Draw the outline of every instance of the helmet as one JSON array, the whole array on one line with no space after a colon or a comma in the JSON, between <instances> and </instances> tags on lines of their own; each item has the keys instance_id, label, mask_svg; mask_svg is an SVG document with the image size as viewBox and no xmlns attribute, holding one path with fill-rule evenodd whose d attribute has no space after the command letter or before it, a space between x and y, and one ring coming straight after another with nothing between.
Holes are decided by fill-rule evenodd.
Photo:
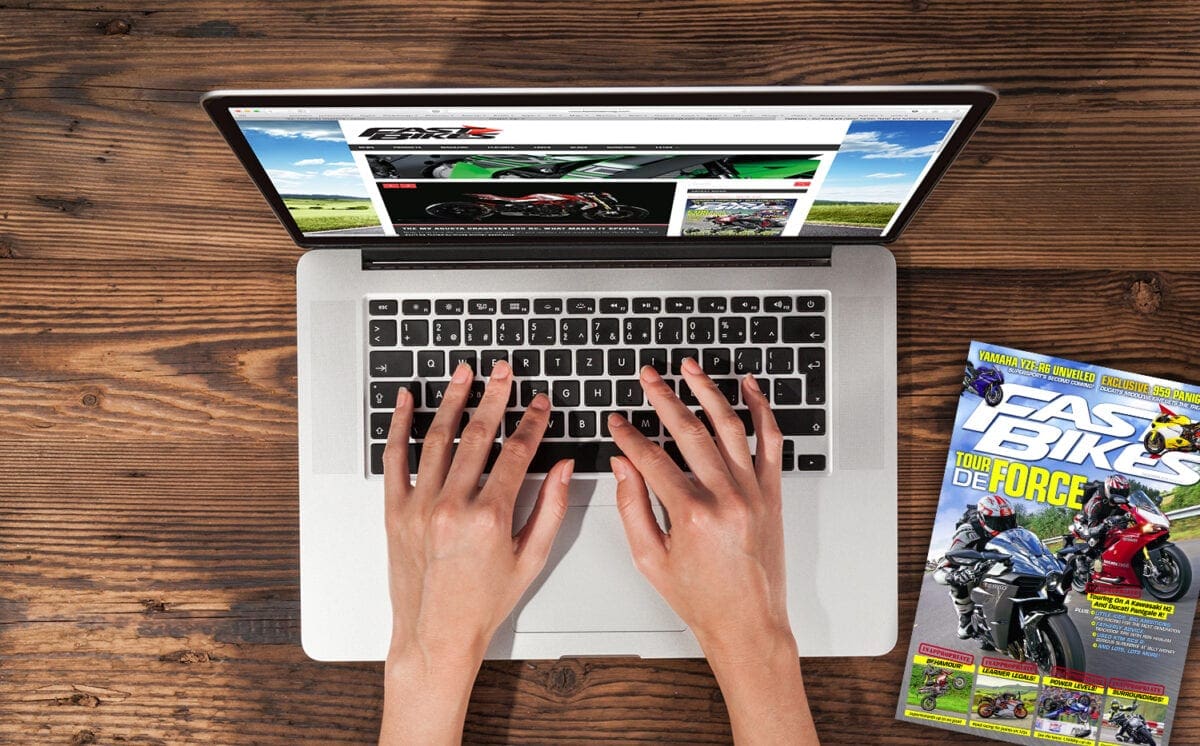
<instances>
[{"instance_id":1,"label":"helmet","mask_svg":"<svg viewBox=\"0 0 1200 746\"><path fill-rule=\"evenodd\" d=\"M981 498L976 505L981 524L994 536L1002 532L1017 527L1015 512L1010 502L998 495L992 495Z\"/></svg>"},{"instance_id":2,"label":"helmet","mask_svg":"<svg viewBox=\"0 0 1200 746\"><path fill-rule=\"evenodd\" d=\"M1105 490L1106 496L1119 502L1124 502L1128 497L1130 493L1130 485L1127 478L1119 474L1115 474L1106 478L1105 483Z\"/></svg>"}]
</instances>

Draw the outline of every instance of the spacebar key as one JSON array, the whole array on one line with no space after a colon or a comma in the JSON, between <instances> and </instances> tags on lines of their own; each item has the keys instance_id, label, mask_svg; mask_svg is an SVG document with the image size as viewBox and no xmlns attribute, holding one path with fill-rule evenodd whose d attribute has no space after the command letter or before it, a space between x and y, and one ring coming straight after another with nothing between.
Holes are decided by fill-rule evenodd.
<instances>
[{"instance_id":1,"label":"spacebar key","mask_svg":"<svg viewBox=\"0 0 1200 746\"><path fill-rule=\"evenodd\" d=\"M779 409L772 410L782 434L786 436L793 435L797 436L810 435L824 435L826 431L826 411L822 409Z\"/></svg>"},{"instance_id":2,"label":"spacebar key","mask_svg":"<svg viewBox=\"0 0 1200 746\"><path fill-rule=\"evenodd\" d=\"M621 455L621 451L612 441L608 442L581 442L577 443L545 442L540 444L528 470L529 473L546 473L561 459L575 459L575 473L611 472L609 457Z\"/></svg>"}]
</instances>

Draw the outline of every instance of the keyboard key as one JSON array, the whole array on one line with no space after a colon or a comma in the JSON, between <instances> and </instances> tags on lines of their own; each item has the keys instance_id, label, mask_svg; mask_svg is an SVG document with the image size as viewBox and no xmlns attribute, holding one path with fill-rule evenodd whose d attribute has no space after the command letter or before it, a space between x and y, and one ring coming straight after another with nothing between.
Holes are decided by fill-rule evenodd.
<instances>
[{"instance_id":1,"label":"keyboard key","mask_svg":"<svg viewBox=\"0 0 1200 746\"><path fill-rule=\"evenodd\" d=\"M446 375L446 362L445 353L440 350L422 350L417 352L417 376L424 378L434 378L441 377Z\"/></svg>"},{"instance_id":2,"label":"keyboard key","mask_svg":"<svg viewBox=\"0 0 1200 746\"><path fill-rule=\"evenodd\" d=\"M735 409L735 413L742 422L747 435L754 435L755 430L751 413L746 409Z\"/></svg>"},{"instance_id":3,"label":"keyboard key","mask_svg":"<svg viewBox=\"0 0 1200 746\"><path fill-rule=\"evenodd\" d=\"M529 314L530 303L528 299L519 298L502 299L500 306L502 314L511 315Z\"/></svg>"},{"instance_id":4,"label":"keyboard key","mask_svg":"<svg viewBox=\"0 0 1200 746\"><path fill-rule=\"evenodd\" d=\"M593 407L611 406L612 402L612 380L602 379L600 380L588 380L583 383L584 402L586 406Z\"/></svg>"},{"instance_id":5,"label":"keyboard key","mask_svg":"<svg viewBox=\"0 0 1200 746\"><path fill-rule=\"evenodd\" d=\"M614 318L596 318L592 320L591 329L591 343L597 345L615 345L621 343L620 326L620 319Z\"/></svg>"},{"instance_id":6,"label":"keyboard key","mask_svg":"<svg viewBox=\"0 0 1200 746\"><path fill-rule=\"evenodd\" d=\"M552 442L540 444L530 466L529 473L546 473L557 463L564 459L573 459L576 473L606 473L611 471L610 457L622 454L612 441L589 441L577 443Z\"/></svg>"},{"instance_id":7,"label":"keyboard key","mask_svg":"<svg viewBox=\"0 0 1200 746\"><path fill-rule=\"evenodd\" d=\"M797 469L801 471L824 471L826 467L826 456L823 454L802 454L797 457Z\"/></svg>"},{"instance_id":8,"label":"keyboard key","mask_svg":"<svg viewBox=\"0 0 1200 746\"><path fill-rule=\"evenodd\" d=\"M582 345L588 343L588 323L586 319L573 318L563 319L560 325L560 343L564 345Z\"/></svg>"},{"instance_id":9,"label":"keyboard key","mask_svg":"<svg viewBox=\"0 0 1200 746\"><path fill-rule=\"evenodd\" d=\"M824 409L775 409L774 414L778 425L783 435L825 435L826 413Z\"/></svg>"},{"instance_id":10,"label":"keyboard key","mask_svg":"<svg viewBox=\"0 0 1200 746\"><path fill-rule=\"evenodd\" d=\"M645 348L639 351L639 368L647 366L651 366L662 375L668 373L668 364L667 351L662 348Z\"/></svg>"},{"instance_id":11,"label":"keyboard key","mask_svg":"<svg viewBox=\"0 0 1200 746\"><path fill-rule=\"evenodd\" d=\"M546 299L536 299L533 305L534 309L534 313L543 315L552 314L557 314L562 312L562 300L555 298L548 298Z\"/></svg>"},{"instance_id":12,"label":"keyboard key","mask_svg":"<svg viewBox=\"0 0 1200 746\"><path fill-rule=\"evenodd\" d=\"M525 321L522 319L502 319L496 321L495 335L496 345L515 346L524 344L524 337Z\"/></svg>"},{"instance_id":13,"label":"keyboard key","mask_svg":"<svg viewBox=\"0 0 1200 746\"><path fill-rule=\"evenodd\" d=\"M371 319L368 324L368 338L370 346L384 346L386 347L395 346L397 341L397 326L395 321L389 320Z\"/></svg>"},{"instance_id":14,"label":"keyboard key","mask_svg":"<svg viewBox=\"0 0 1200 746\"><path fill-rule=\"evenodd\" d=\"M492 315L496 313L496 301L493 299L473 299L468 301L468 310L471 315Z\"/></svg>"},{"instance_id":15,"label":"keyboard key","mask_svg":"<svg viewBox=\"0 0 1200 746\"><path fill-rule=\"evenodd\" d=\"M482 399L485 389L485 382L476 380L470 384L465 407L476 407Z\"/></svg>"},{"instance_id":16,"label":"keyboard key","mask_svg":"<svg viewBox=\"0 0 1200 746\"><path fill-rule=\"evenodd\" d=\"M772 344L778 342L778 323L776 318L772 317L754 317L750 319L750 339L752 343L767 344Z\"/></svg>"},{"instance_id":17,"label":"keyboard key","mask_svg":"<svg viewBox=\"0 0 1200 746\"><path fill-rule=\"evenodd\" d=\"M822 312L825 308L825 298L822 296L800 296L796 298L796 310L799 312Z\"/></svg>"},{"instance_id":18,"label":"keyboard key","mask_svg":"<svg viewBox=\"0 0 1200 746\"><path fill-rule=\"evenodd\" d=\"M510 436L514 435L520 423L524 412L506 412L504 416L504 426L503 428L505 436Z\"/></svg>"},{"instance_id":19,"label":"keyboard key","mask_svg":"<svg viewBox=\"0 0 1200 746\"><path fill-rule=\"evenodd\" d=\"M684 297L670 297L666 299L666 312L675 314L682 313L692 313L694 308L694 302L692 298Z\"/></svg>"},{"instance_id":20,"label":"keyboard key","mask_svg":"<svg viewBox=\"0 0 1200 746\"><path fill-rule=\"evenodd\" d=\"M604 354L603 350L595 349L582 349L576 351L576 367L575 374L579 376L587 376L602 375L604 372Z\"/></svg>"},{"instance_id":21,"label":"keyboard key","mask_svg":"<svg viewBox=\"0 0 1200 746\"><path fill-rule=\"evenodd\" d=\"M371 443L370 453L371 461L370 468L373 475L383 475L383 456L386 445L385 443ZM416 474L419 463L421 452L421 444L410 444L408 461L410 474Z\"/></svg>"},{"instance_id":22,"label":"keyboard key","mask_svg":"<svg viewBox=\"0 0 1200 746\"><path fill-rule=\"evenodd\" d=\"M461 322L456 319L434 319L432 323L432 340L434 345L441 346L455 346L461 344Z\"/></svg>"},{"instance_id":23,"label":"keyboard key","mask_svg":"<svg viewBox=\"0 0 1200 746\"><path fill-rule=\"evenodd\" d=\"M767 350L766 372L770 374L792 374L794 371L794 361L795 355L793 349L789 347L774 347Z\"/></svg>"},{"instance_id":24,"label":"keyboard key","mask_svg":"<svg viewBox=\"0 0 1200 746\"><path fill-rule=\"evenodd\" d=\"M813 375L807 378L807 396L806 403L810 405L822 405L826 403L825 384L825 377L822 375Z\"/></svg>"},{"instance_id":25,"label":"keyboard key","mask_svg":"<svg viewBox=\"0 0 1200 746\"><path fill-rule=\"evenodd\" d=\"M787 296L769 296L764 299L763 310L767 312L790 312L792 309L792 299Z\"/></svg>"},{"instance_id":26,"label":"keyboard key","mask_svg":"<svg viewBox=\"0 0 1200 746\"><path fill-rule=\"evenodd\" d=\"M806 374L810 377L814 375L823 375L825 364L825 352L824 348L816 347L797 347L798 365L798 372Z\"/></svg>"},{"instance_id":27,"label":"keyboard key","mask_svg":"<svg viewBox=\"0 0 1200 746\"><path fill-rule=\"evenodd\" d=\"M600 413L599 421L600 425L600 433L602 437L607 438L611 437L611 433L608 424L608 419L611 414L618 414L623 418L628 419L629 415L627 411L619 410L605 410Z\"/></svg>"},{"instance_id":28,"label":"keyboard key","mask_svg":"<svg viewBox=\"0 0 1200 746\"><path fill-rule=\"evenodd\" d=\"M701 367L709 375L724 375L731 373L732 357L730 351L722 348L708 348L703 351Z\"/></svg>"},{"instance_id":29,"label":"keyboard key","mask_svg":"<svg viewBox=\"0 0 1200 746\"><path fill-rule=\"evenodd\" d=\"M633 350L618 348L607 350L607 357L608 367L607 371L609 375L632 375L636 373L637 369L636 357Z\"/></svg>"},{"instance_id":30,"label":"keyboard key","mask_svg":"<svg viewBox=\"0 0 1200 746\"><path fill-rule=\"evenodd\" d=\"M431 304L429 300L425 299L410 299L402 301L402 310L404 315L429 315L431 311Z\"/></svg>"},{"instance_id":31,"label":"keyboard key","mask_svg":"<svg viewBox=\"0 0 1200 746\"><path fill-rule=\"evenodd\" d=\"M597 426L596 413L584 410L571 412L567 414L566 418L568 422L568 433L570 437L577 438L591 438L597 436Z\"/></svg>"},{"instance_id":32,"label":"keyboard key","mask_svg":"<svg viewBox=\"0 0 1200 746\"><path fill-rule=\"evenodd\" d=\"M757 312L759 309L759 299L756 297L733 297L731 304L731 308L733 312L740 313Z\"/></svg>"},{"instance_id":33,"label":"keyboard key","mask_svg":"<svg viewBox=\"0 0 1200 746\"><path fill-rule=\"evenodd\" d=\"M421 403L421 388L419 382L381 381L372 381L370 385L368 396L371 408L378 409L394 409L397 395L401 387L407 387L412 395L414 407L419 407Z\"/></svg>"},{"instance_id":34,"label":"keyboard key","mask_svg":"<svg viewBox=\"0 0 1200 746\"><path fill-rule=\"evenodd\" d=\"M514 375L523 377L540 375L540 364L541 356L539 352L535 350L514 350L512 361Z\"/></svg>"},{"instance_id":35,"label":"keyboard key","mask_svg":"<svg viewBox=\"0 0 1200 746\"><path fill-rule=\"evenodd\" d=\"M699 311L702 313L725 313L727 304L725 297L701 297L699 300Z\"/></svg>"},{"instance_id":36,"label":"keyboard key","mask_svg":"<svg viewBox=\"0 0 1200 746\"><path fill-rule=\"evenodd\" d=\"M469 366L473 372L478 373L478 365L475 351L465 350L451 350L449 354L448 370L452 372L456 370L460 364L465 364Z\"/></svg>"},{"instance_id":37,"label":"keyboard key","mask_svg":"<svg viewBox=\"0 0 1200 746\"><path fill-rule=\"evenodd\" d=\"M632 302L632 308L634 313L642 314L651 313L659 313L661 309L661 299L654 297L647 298L644 297L640 298L634 298Z\"/></svg>"},{"instance_id":38,"label":"keyboard key","mask_svg":"<svg viewBox=\"0 0 1200 746\"><path fill-rule=\"evenodd\" d=\"M782 471L790 471L794 470L795 458L795 442L789 439L783 440L782 455Z\"/></svg>"},{"instance_id":39,"label":"keyboard key","mask_svg":"<svg viewBox=\"0 0 1200 746\"><path fill-rule=\"evenodd\" d=\"M489 319L467 319L463 325L464 335L463 339L464 343L470 346L484 346L492 344L492 321Z\"/></svg>"},{"instance_id":40,"label":"keyboard key","mask_svg":"<svg viewBox=\"0 0 1200 746\"><path fill-rule=\"evenodd\" d=\"M595 300L591 298L568 298L566 304L567 314L591 314L595 312Z\"/></svg>"},{"instance_id":41,"label":"keyboard key","mask_svg":"<svg viewBox=\"0 0 1200 746\"><path fill-rule=\"evenodd\" d=\"M738 379L730 378L717 378L712 380L720 392L732 406L737 406L740 398L739 389L739 383Z\"/></svg>"},{"instance_id":42,"label":"keyboard key","mask_svg":"<svg viewBox=\"0 0 1200 746\"><path fill-rule=\"evenodd\" d=\"M718 320L718 338L720 343L725 344L737 344L744 343L746 339L746 319L739 317L725 317Z\"/></svg>"},{"instance_id":43,"label":"keyboard key","mask_svg":"<svg viewBox=\"0 0 1200 746\"><path fill-rule=\"evenodd\" d=\"M429 322L424 320L407 320L401 321L401 327L400 340L402 345L408 347L416 347L427 346L429 339Z\"/></svg>"},{"instance_id":44,"label":"keyboard key","mask_svg":"<svg viewBox=\"0 0 1200 746\"><path fill-rule=\"evenodd\" d=\"M701 409L698 409L693 411L694 416L703 424L710 435L715 435L715 432L711 422L708 417L706 412Z\"/></svg>"},{"instance_id":45,"label":"keyboard key","mask_svg":"<svg viewBox=\"0 0 1200 746\"><path fill-rule=\"evenodd\" d=\"M607 314L623 314L627 312L629 304L627 299L623 298L601 298L599 304L600 312Z\"/></svg>"},{"instance_id":46,"label":"keyboard key","mask_svg":"<svg viewBox=\"0 0 1200 746\"><path fill-rule=\"evenodd\" d=\"M426 406L431 409L436 409L441 404L448 381L432 381L426 383Z\"/></svg>"},{"instance_id":47,"label":"keyboard key","mask_svg":"<svg viewBox=\"0 0 1200 746\"><path fill-rule=\"evenodd\" d=\"M552 411L549 415L547 428L543 437L550 438L560 438L565 437L565 424L564 413L561 411Z\"/></svg>"},{"instance_id":48,"label":"keyboard key","mask_svg":"<svg viewBox=\"0 0 1200 746\"><path fill-rule=\"evenodd\" d=\"M774 403L777 405L795 405L804 403L803 396L803 384L801 379L797 378L778 378L774 380Z\"/></svg>"},{"instance_id":49,"label":"keyboard key","mask_svg":"<svg viewBox=\"0 0 1200 746\"><path fill-rule=\"evenodd\" d=\"M374 351L370 353L368 366L370 376L383 378L408 377L413 376L413 356L411 351L405 350L397 351Z\"/></svg>"},{"instance_id":50,"label":"keyboard key","mask_svg":"<svg viewBox=\"0 0 1200 746\"><path fill-rule=\"evenodd\" d=\"M699 317L688 319L687 325L687 342L690 344L712 344L715 340L715 320L710 318Z\"/></svg>"},{"instance_id":51,"label":"keyboard key","mask_svg":"<svg viewBox=\"0 0 1200 746\"><path fill-rule=\"evenodd\" d=\"M462 315L465 307L464 301L460 299L440 299L435 301L434 306L435 310L438 315Z\"/></svg>"},{"instance_id":52,"label":"keyboard key","mask_svg":"<svg viewBox=\"0 0 1200 746\"><path fill-rule=\"evenodd\" d=\"M389 432L392 415L392 411L383 411L379 412L372 412L370 415L369 433L371 438L377 440L386 440Z\"/></svg>"},{"instance_id":53,"label":"keyboard key","mask_svg":"<svg viewBox=\"0 0 1200 746\"><path fill-rule=\"evenodd\" d=\"M396 300L373 300L369 302L369 313L372 315L396 315L398 310L398 304Z\"/></svg>"},{"instance_id":54,"label":"keyboard key","mask_svg":"<svg viewBox=\"0 0 1200 746\"><path fill-rule=\"evenodd\" d=\"M628 345L642 345L651 343L651 320L647 318L629 318L624 321L624 343Z\"/></svg>"},{"instance_id":55,"label":"keyboard key","mask_svg":"<svg viewBox=\"0 0 1200 746\"><path fill-rule=\"evenodd\" d=\"M527 380L520 383L521 392L520 397L520 405L526 408L538 394L549 394L549 382L544 380Z\"/></svg>"},{"instance_id":56,"label":"keyboard key","mask_svg":"<svg viewBox=\"0 0 1200 746\"><path fill-rule=\"evenodd\" d=\"M682 344L683 340L683 319L676 317L658 318L655 323L655 343L661 345L675 345Z\"/></svg>"},{"instance_id":57,"label":"keyboard key","mask_svg":"<svg viewBox=\"0 0 1200 746\"><path fill-rule=\"evenodd\" d=\"M825 341L825 318L820 316L789 316L783 318L783 341L787 343L820 343Z\"/></svg>"},{"instance_id":58,"label":"keyboard key","mask_svg":"<svg viewBox=\"0 0 1200 746\"><path fill-rule=\"evenodd\" d=\"M691 358L698 361L699 355L699 351L695 348L678 347L671 350L670 353L671 361L670 370L673 375L681 375L681 366L684 359Z\"/></svg>"},{"instance_id":59,"label":"keyboard key","mask_svg":"<svg viewBox=\"0 0 1200 746\"><path fill-rule=\"evenodd\" d=\"M692 392L685 380L678 380L678 393L677 395L683 404L690 406L699 404L698 400Z\"/></svg>"},{"instance_id":60,"label":"keyboard key","mask_svg":"<svg viewBox=\"0 0 1200 746\"><path fill-rule=\"evenodd\" d=\"M651 410L633 411L631 423L646 437L657 437L660 433L660 423L657 413Z\"/></svg>"},{"instance_id":61,"label":"keyboard key","mask_svg":"<svg viewBox=\"0 0 1200 746\"><path fill-rule=\"evenodd\" d=\"M545 375L550 376L569 376L572 372L572 357L570 351L557 350L548 350L545 352L544 367Z\"/></svg>"},{"instance_id":62,"label":"keyboard key","mask_svg":"<svg viewBox=\"0 0 1200 746\"><path fill-rule=\"evenodd\" d=\"M555 344L557 339L557 327L556 322L552 319L542 319L534 318L528 320L528 343L533 345L546 346Z\"/></svg>"},{"instance_id":63,"label":"keyboard key","mask_svg":"<svg viewBox=\"0 0 1200 746\"><path fill-rule=\"evenodd\" d=\"M480 355L480 363L479 374L486 376L490 376L496 362L508 359L508 352L504 350L485 350Z\"/></svg>"},{"instance_id":64,"label":"keyboard key","mask_svg":"<svg viewBox=\"0 0 1200 746\"><path fill-rule=\"evenodd\" d=\"M748 373L757 374L761 372L762 358L762 350L755 348L738 348L734 354L734 372L739 375L744 375Z\"/></svg>"},{"instance_id":65,"label":"keyboard key","mask_svg":"<svg viewBox=\"0 0 1200 746\"><path fill-rule=\"evenodd\" d=\"M616 402L618 406L641 406L644 401L643 391L639 379L621 379L616 382Z\"/></svg>"},{"instance_id":66,"label":"keyboard key","mask_svg":"<svg viewBox=\"0 0 1200 746\"><path fill-rule=\"evenodd\" d=\"M561 380L555 381L552 385L552 402L555 407L576 407L581 405L581 388L579 380Z\"/></svg>"}]
</instances>

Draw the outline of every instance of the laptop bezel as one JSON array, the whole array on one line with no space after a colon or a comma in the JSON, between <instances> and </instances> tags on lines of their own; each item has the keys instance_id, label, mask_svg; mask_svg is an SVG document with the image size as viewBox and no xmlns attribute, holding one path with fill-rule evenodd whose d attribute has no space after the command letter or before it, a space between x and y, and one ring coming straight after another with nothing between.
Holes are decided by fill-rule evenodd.
<instances>
[{"instance_id":1,"label":"laptop bezel","mask_svg":"<svg viewBox=\"0 0 1200 746\"><path fill-rule=\"evenodd\" d=\"M678 88L437 89L219 90L204 94L201 103L294 242L303 249L328 248L360 250L387 257L389 264L443 262L643 261L650 246L656 261L739 262L809 259L836 243L889 243L896 240L964 147L998 96L996 92L983 86L905 86L901 87L772 87ZM302 235L229 109L256 107L420 107L493 106L498 107L543 106L672 106L775 106L964 105L970 108L886 236L876 238L800 237L779 238L729 237L717 242L695 242L684 237L573 237L567 250L561 237L451 237L435 240L396 238L391 242L343 237L314 237Z\"/></svg>"}]
</instances>

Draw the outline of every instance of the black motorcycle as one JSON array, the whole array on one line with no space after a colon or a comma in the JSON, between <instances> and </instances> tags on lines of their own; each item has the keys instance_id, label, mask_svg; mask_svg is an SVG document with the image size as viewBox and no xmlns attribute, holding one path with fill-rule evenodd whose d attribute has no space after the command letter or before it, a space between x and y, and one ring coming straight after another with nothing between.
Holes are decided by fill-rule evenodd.
<instances>
[{"instance_id":1,"label":"black motorcycle","mask_svg":"<svg viewBox=\"0 0 1200 746\"><path fill-rule=\"evenodd\" d=\"M1145 717L1139 713L1130 713L1120 712L1110 717L1110 723L1118 728L1117 741L1138 744L1143 744L1147 746L1157 746L1157 743L1146 723Z\"/></svg>"},{"instance_id":2,"label":"black motorcycle","mask_svg":"<svg viewBox=\"0 0 1200 746\"><path fill-rule=\"evenodd\" d=\"M1026 529L1018 527L1002 532L991 540L982 552L965 549L950 551L945 558L955 564L969 568L976 581L970 593L974 606L971 636L981 641L986 649L998 650L1017 660L1034 662L1044 675L1056 667L1085 671L1085 651L1078 631L1068 615L1065 601L1071 587L1071 570L1046 549L1036 535Z\"/></svg>"}]
</instances>

